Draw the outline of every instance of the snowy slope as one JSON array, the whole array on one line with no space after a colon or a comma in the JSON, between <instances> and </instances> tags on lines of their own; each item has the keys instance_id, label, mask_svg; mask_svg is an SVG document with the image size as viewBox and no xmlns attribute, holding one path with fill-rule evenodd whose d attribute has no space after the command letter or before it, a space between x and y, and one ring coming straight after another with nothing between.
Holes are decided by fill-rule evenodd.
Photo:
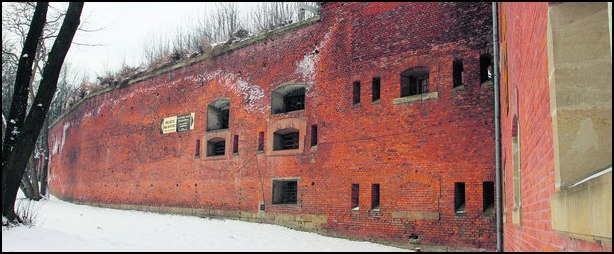
<instances>
[{"instance_id":1,"label":"snowy slope","mask_svg":"<svg viewBox=\"0 0 614 254\"><path fill-rule=\"evenodd\" d=\"M322 236L318 234L298 231L275 225L253 223L231 220L212 219L177 215L166 215L136 211L128 211L77 205L65 202L53 197L49 200L35 202L34 208L38 213L36 225L32 228L24 226L2 229L2 251L170 251L256 251L260 252L271 251L315 251L360 251L367 252L390 251L410 251L367 242L360 242Z\"/></svg>"}]
</instances>

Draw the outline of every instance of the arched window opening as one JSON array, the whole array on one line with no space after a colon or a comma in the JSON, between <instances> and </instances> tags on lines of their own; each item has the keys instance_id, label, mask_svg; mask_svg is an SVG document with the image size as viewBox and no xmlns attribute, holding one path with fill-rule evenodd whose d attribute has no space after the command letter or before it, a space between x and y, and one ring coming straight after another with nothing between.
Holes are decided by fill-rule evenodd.
<instances>
[{"instance_id":1,"label":"arched window opening","mask_svg":"<svg viewBox=\"0 0 614 254\"><path fill-rule=\"evenodd\" d=\"M299 149L299 130L292 128L288 128L274 132L273 149L275 151L280 150Z\"/></svg>"},{"instance_id":2,"label":"arched window opening","mask_svg":"<svg viewBox=\"0 0 614 254\"><path fill-rule=\"evenodd\" d=\"M228 129L229 123L229 117L230 101L227 99L218 99L208 104L207 117L207 131L210 131L224 129Z\"/></svg>"},{"instance_id":3,"label":"arched window opening","mask_svg":"<svg viewBox=\"0 0 614 254\"><path fill-rule=\"evenodd\" d=\"M400 76L401 82L400 97L404 97L409 96L421 94L429 92L429 73L428 68L424 67L416 67L407 70L401 73Z\"/></svg>"},{"instance_id":4,"label":"arched window opening","mask_svg":"<svg viewBox=\"0 0 614 254\"><path fill-rule=\"evenodd\" d=\"M272 114L285 113L299 110L303 110L305 106L305 86L298 84L287 85L281 86L272 91L271 100L271 104Z\"/></svg>"}]
</instances>

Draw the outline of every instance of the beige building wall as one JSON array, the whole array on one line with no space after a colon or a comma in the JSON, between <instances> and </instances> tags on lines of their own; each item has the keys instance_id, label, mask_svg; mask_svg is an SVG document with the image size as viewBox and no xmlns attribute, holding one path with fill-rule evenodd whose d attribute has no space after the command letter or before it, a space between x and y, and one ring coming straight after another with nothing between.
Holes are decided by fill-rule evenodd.
<instances>
[{"instance_id":1,"label":"beige building wall","mask_svg":"<svg viewBox=\"0 0 614 254\"><path fill-rule=\"evenodd\" d=\"M569 234L579 238L611 241L612 229L611 183L612 145L612 82L611 43L611 3L562 3L549 6L549 21L548 44L551 111L553 123L556 187L557 192L552 196L552 225L555 230Z\"/></svg>"}]
</instances>

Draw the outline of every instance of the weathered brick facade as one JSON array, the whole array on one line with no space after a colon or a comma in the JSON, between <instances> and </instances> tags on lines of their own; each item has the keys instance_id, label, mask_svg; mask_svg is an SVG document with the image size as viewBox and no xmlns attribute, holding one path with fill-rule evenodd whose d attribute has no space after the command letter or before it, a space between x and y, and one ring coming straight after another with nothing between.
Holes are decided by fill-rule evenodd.
<instances>
[{"instance_id":1,"label":"weathered brick facade","mask_svg":"<svg viewBox=\"0 0 614 254\"><path fill-rule=\"evenodd\" d=\"M407 245L445 246L451 249L475 249L492 250L496 247L494 213L483 210L483 182L494 182L494 126L493 87L490 81L482 83L480 57L492 55L492 19L490 3L327 3L321 6L321 20L285 33L268 37L202 61L143 79L128 86L107 92L84 101L50 128L50 188L58 197L84 203L206 215L234 216L253 221L265 221L337 236ZM283 114L271 114L272 91L283 84L302 84L306 88L304 109ZM401 72L419 66L425 66L429 75L428 94L400 98ZM230 100L230 117L228 130L205 131L208 105L219 97ZM297 205L272 205L273 179L297 179ZM195 129L161 135L160 122L164 117L195 113ZM290 126L299 131L299 149L272 151L274 132ZM226 139L225 156L207 157L207 141L216 137ZM455 183L464 183L464 212L455 212ZM463 85L453 88L453 61L461 59ZM372 102L372 80L375 76L381 79L381 99ZM352 209L352 184L359 184L359 209ZM372 184L379 184L379 209L372 209ZM360 104L353 104L353 83L360 80ZM311 146L312 125L317 125L317 146ZM259 132L264 132L265 150L258 152ZM232 153L234 135L238 135L238 153ZM267 204L264 212L259 212L259 202ZM196 157L197 139L200 144L200 157Z\"/></svg>"},{"instance_id":2,"label":"weathered brick facade","mask_svg":"<svg viewBox=\"0 0 614 254\"><path fill-rule=\"evenodd\" d=\"M499 3L499 15L502 74L501 79L501 117L503 184L504 188L504 251L612 251L611 239L590 236L572 235L553 229L554 223L565 223L573 221L589 226L592 220L596 220L598 224L609 224L611 233L611 219L600 217L594 214L569 213L563 218L553 218L553 195L566 187L556 186L554 129L551 102L555 91L551 89L549 78L555 72L549 70L548 34L549 30L549 9L554 3ZM518 194L514 193L514 163L512 138L516 134L519 138L520 190ZM521 210L517 222L513 217L515 195L520 195ZM611 66L593 66L594 75L600 75L612 69ZM608 202L611 216L611 174L603 177L610 178L609 199L599 205L606 209ZM582 104L582 98L576 94L576 107ZM568 58L575 63L583 62L580 58ZM549 59L569 57L560 55L551 55ZM589 43L593 48L598 41L590 41ZM597 86L597 84L588 84L584 87ZM567 35L564 39L571 40L572 36ZM609 102L611 106L611 86L610 88ZM561 156L574 156L562 153ZM590 29L586 25L582 30ZM519 121L514 125L514 118ZM609 123L611 127L611 110ZM574 16L567 12L566 16ZM583 25L591 22L583 21ZM571 65L574 69L579 67ZM588 55L585 51L581 54ZM564 82L557 80L559 84Z\"/></svg>"}]
</instances>

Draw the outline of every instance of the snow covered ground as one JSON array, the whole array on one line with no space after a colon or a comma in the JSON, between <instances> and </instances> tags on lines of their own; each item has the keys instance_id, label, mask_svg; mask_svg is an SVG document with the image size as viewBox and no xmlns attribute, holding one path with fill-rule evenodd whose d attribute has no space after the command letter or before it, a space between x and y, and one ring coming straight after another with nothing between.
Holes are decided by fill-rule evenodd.
<instances>
[{"instance_id":1,"label":"snow covered ground","mask_svg":"<svg viewBox=\"0 0 614 254\"><path fill-rule=\"evenodd\" d=\"M298 252L303 251L318 252L323 251L410 252L406 250L367 242L361 242L322 236L318 234L298 231L275 225L253 223L231 220L214 219L175 215L166 215L136 211L128 211L77 205L59 200L52 196L50 200L33 202L37 217L34 227L22 226L2 229L2 251L163 251L229 251L252 252L285 251Z\"/></svg>"}]
</instances>

